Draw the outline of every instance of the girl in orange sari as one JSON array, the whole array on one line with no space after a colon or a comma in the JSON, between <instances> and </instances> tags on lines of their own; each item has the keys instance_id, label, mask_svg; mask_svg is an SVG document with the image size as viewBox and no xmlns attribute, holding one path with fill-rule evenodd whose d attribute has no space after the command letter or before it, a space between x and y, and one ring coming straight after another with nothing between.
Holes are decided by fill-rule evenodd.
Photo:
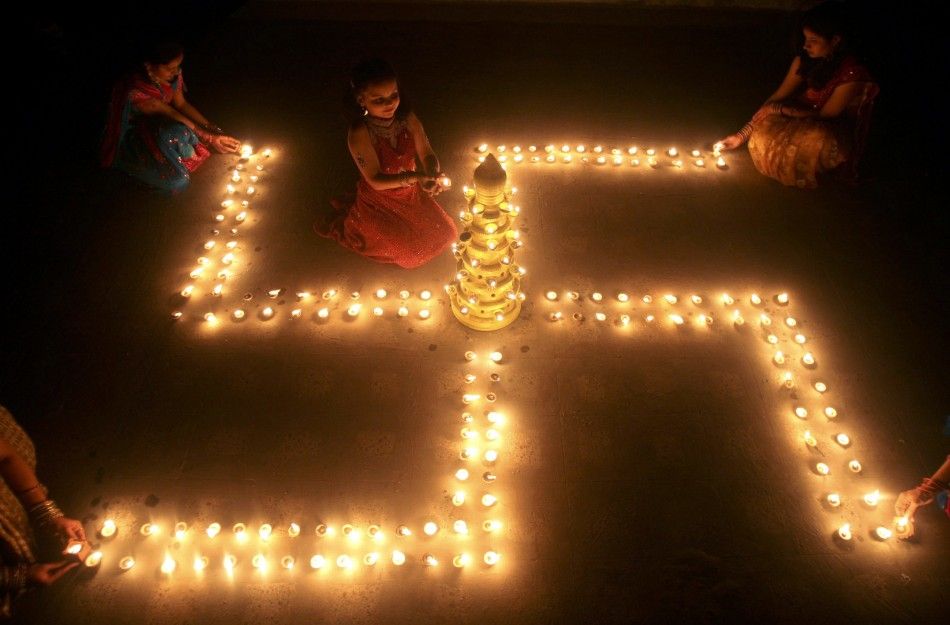
<instances>
[{"instance_id":1,"label":"girl in orange sari","mask_svg":"<svg viewBox=\"0 0 950 625\"><path fill-rule=\"evenodd\" d=\"M812 188L817 186L817 176L849 163L853 166L861 151L873 100L877 93L877 87L867 69L848 51L843 17L836 3L825 3L807 12L802 21L804 40L803 53L793 59L784 81L740 131L721 140L714 147L714 151L735 149L747 142L754 165L761 173L789 186Z\"/></svg>"}]
</instances>

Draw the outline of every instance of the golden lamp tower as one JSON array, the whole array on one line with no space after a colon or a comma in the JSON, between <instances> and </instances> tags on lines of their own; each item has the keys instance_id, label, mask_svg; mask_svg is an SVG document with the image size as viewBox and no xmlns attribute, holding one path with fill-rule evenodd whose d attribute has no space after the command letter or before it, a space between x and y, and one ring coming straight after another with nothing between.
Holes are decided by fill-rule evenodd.
<instances>
[{"instance_id":1,"label":"golden lamp tower","mask_svg":"<svg viewBox=\"0 0 950 625\"><path fill-rule=\"evenodd\" d=\"M520 291L521 278L526 272L514 262L514 251L522 244L514 224L520 209L511 205L506 187L507 175L493 155L489 154L474 172L474 190L467 191L468 207L461 215L464 228L453 248L457 263L457 271L454 282L447 287L453 313L462 324L477 330L487 331L500 329L510 324L519 316L525 295Z\"/></svg>"}]
</instances>

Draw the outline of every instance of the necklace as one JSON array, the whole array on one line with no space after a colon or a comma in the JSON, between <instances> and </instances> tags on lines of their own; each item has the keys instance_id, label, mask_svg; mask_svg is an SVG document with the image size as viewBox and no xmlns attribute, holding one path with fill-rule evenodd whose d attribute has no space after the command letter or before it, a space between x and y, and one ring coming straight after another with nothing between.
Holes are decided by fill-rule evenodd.
<instances>
[{"instance_id":1,"label":"necklace","mask_svg":"<svg viewBox=\"0 0 950 625\"><path fill-rule=\"evenodd\" d=\"M377 137L387 139L394 148L396 144L396 137L405 125L401 122L396 120L395 116L387 120L381 120L372 116L365 117L367 126L371 133Z\"/></svg>"},{"instance_id":2,"label":"necklace","mask_svg":"<svg viewBox=\"0 0 950 625\"><path fill-rule=\"evenodd\" d=\"M382 132L392 129L395 125L395 117L385 120L371 116L366 118L368 124L373 128Z\"/></svg>"}]
</instances>

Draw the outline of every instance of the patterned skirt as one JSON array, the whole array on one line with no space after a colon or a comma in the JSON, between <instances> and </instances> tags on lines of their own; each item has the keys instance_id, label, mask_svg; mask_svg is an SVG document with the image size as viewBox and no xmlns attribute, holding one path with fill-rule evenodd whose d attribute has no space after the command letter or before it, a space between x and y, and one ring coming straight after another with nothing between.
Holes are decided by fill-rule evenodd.
<instances>
[{"instance_id":1,"label":"patterned skirt","mask_svg":"<svg viewBox=\"0 0 950 625\"><path fill-rule=\"evenodd\" d=\"M796 186L800 188L813 188L817 186L817 176L835 169L848 160L851 147L845 129L847 125L841 120L822 120L807 118L789 118L776 115L771 115L753 125L753 132L748 143L749 152L758 171L788 186Z\"/></svg>"},{"instance_id":2,"label":"patterned skirt","mask_svg":"<svg viewBox=\"0 0 950 625\"><path fill-rule=\"evenodd\" d=\"M122 138L113 166L125 172L152 187L171 193L177 193L189 185L191 172L195 171L210 155L210 151L201 142L196 134L186 126L158 115L138 117Z\"/></svg>"},{"instance_id":3,"label":"patterned skirt","mask_svg":"<svg viewBox=\"0 0 950 625\"><path fill-rule=\"evenodd\" d=\"M415 184L409 187L377 191L363 180L359 180L356 194L330 200L335 213L328 223L318 228L318 233L339 242L342 246L377 262L394 264L409 269L421 266L445 250L457 237L457 231L453 221L432 197Z\"/></svg>"}]
</instances>

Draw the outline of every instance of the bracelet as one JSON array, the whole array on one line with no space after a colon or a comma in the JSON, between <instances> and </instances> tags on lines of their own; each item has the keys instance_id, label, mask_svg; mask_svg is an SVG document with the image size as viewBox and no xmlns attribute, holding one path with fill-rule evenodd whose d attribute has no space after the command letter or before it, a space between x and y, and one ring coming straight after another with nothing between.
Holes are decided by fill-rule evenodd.
<instances>
[{"instance_id":1,"label":"bracelet","mask_svg":"<svg viewBox=\"0 0 950 625\"><path fill-rule=\"evenodd\" d=\"M57 519L66 516L53 500L48 499L32 507L29 511L29 515L32 521L41 527L47 526Z\"/></svg>"},{"instance_id":2,"label":"bracelet","mask_svg":"<svg viewBox=\"0 0 950 625\"><path fill-rule=\"evenodd\" d=\"M950 488L947 483L928 477L924 477L918 490L921 494L931 495L931 496L942 490Z\"/></svg>"},{"instance_id":3,"label":"bracelet","mask_svg":"<svg viewBox=\"0 0 950 625\"><path fill-rule=\"evenodd\" d=\"M751 136L753 129L752 123L751 122L744 125L736 134L745 141L749 139Z\"/></svg>"}]
</instances>

